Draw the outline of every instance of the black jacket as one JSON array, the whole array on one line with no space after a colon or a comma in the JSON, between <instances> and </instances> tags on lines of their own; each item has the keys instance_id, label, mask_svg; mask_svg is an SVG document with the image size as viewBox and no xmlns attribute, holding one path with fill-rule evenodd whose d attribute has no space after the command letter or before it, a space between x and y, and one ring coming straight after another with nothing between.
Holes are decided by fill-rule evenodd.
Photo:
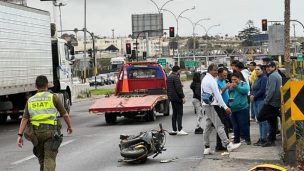
<instances>
[{"instance_id":1,"label":"black jacket","mask_svg":"<svg viewBox=\"0 0 304 171\"><path fill-rule=\"evenodd\" d=\"M200 102L201 100L201 82L195 82L193 81L190 86L191 90L192 88L193 94L193 98L195 98L199 100Z\"/></svg>"},{"instance_id":2,"label":"black jacket","mask_svg":"<svg viewBox=\"0 0 304 171\"><path fill-rule=\"evenodd\" d=\"M178 74L174 72L173 72L168 76L167 83L167 93L168 97L171 102L182 102L182 100L185 96L183 92L182 85Z\"/></svg>"}]
</instances>

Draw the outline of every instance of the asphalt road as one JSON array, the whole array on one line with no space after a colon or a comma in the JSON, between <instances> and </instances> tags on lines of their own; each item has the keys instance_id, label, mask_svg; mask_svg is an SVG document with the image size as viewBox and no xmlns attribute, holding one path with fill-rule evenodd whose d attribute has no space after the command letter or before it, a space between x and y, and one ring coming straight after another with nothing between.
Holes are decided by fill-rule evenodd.
<instances>
[{"instance_id":1,"label":"asphalt road","mask_svg":"<svg viewBox=\"0 0 304 171\"><path fill-rule=\"evenodd\" d=\"M192 93L189 88L189 82L185 82L184 87L187 101L184 107L184 113L183 122L184 130L190 134L187 136L171 136L167 134L167 140L165 146L167 150L155 158L149 158L146 163L137 165L120 162L121 158L118 147L120 134L138 134L139 132L158 128L158 123L162 123L165 129L171 130L171 116L166 116L158 115L156 122L146 122L139 118L132 120L119 117L117 125L106 125L103 115L89 114L87 109L94 101L93 99L74 103L71 110L71 118L73 123L74 133L68 137L65 131L67 125L63 124L64 140L60 148L57 159L57 165L56 170L63 171L82 171L87 170L91 171L106 170L121 170L125 171L132 170L143 170L148 171L163 170L167 171L172 170L176 171L183 170L195 170L203 157L203 140L202 135L195 135L193 132L195 128L196 116L194 113L192 105ZM16 144L17 134L19 123L11 121L0 126L0 170L12 170L16 171L33 170L39 170L38 160L32 155L32 146L29 141L25 141L24 147L20 149ZM176 159L168 163L159 163L165 159Z\"/></svg>"}]
</instances>

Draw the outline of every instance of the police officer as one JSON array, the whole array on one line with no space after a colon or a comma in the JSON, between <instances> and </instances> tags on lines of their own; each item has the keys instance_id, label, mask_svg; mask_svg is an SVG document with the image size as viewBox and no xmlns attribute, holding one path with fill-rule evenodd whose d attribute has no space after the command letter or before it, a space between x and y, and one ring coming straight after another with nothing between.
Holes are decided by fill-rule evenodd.
<instances>
[{"instance_id":1,"label":"police officer","mask_svg":"<svg viewBox=\"0 0 304 171\"><path fill-rule=\"evenodd\" d=\"M22 119L20 125L18 134L17 145L21 148L23 145L23 134L25 138L31 141L34 147L33 151L34 155L38 158L40 166L40 171L54 171L56 166L56 156L58 152L58 149L62 141L62 135L60 131L61 127L60 122L57 117L59 113L63 118L67 125L67 133L70 134L72 133L71 120L62 103L58 96L47 91L48 89L48 81L46 76L41 75L36 78L36 87L38 90L36 94L28 99Z\"/></svg>"}]
</instances>

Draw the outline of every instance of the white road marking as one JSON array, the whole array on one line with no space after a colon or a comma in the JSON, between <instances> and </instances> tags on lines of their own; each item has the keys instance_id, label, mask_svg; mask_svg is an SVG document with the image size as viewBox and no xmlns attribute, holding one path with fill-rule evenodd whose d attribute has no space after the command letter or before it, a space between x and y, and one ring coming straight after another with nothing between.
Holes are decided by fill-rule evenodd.
<instances>
[{"instance_id":1,"label":"white road marking","mask_svg":"<svg viewBox=\"0 0 304 171\"><path fill-rule=\"evenodd\" d=\"M28 160L32 159L36 157L35 155L31 155L15 162L11 163L11 165L16 165L24 162ZM67 141L62 143L60 146L61 147L62 147L68 144L73 142L74 141L76 140L74 139Z\"/></svg>"}]
</instances>

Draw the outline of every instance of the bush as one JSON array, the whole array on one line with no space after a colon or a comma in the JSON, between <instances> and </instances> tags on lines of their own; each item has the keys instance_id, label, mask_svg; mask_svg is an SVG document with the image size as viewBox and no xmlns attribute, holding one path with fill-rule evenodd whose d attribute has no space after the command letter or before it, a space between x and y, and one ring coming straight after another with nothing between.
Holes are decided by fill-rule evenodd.
<instances>
[{"instance_id":1,"label":"bush","mask_svg":"<svg viewBox=\"0 0 304 171\"><path fill-rule=\"evenodd\" d=\"M97 95L101 95L114 94L114 89L112 89L106 88L108 89L104 88L102 89L94 89L90 90L90 93L92 96Z\"/></svg>"}]
</instances>

